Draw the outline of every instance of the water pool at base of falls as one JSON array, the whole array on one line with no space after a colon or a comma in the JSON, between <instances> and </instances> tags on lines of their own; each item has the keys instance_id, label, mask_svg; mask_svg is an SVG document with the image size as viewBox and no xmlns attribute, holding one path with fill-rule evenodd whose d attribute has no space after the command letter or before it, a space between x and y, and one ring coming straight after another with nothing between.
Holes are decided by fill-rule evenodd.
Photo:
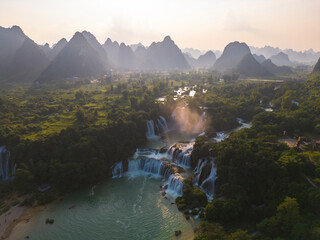
<instances>
[{"instance_id":1,"label":"water pool at base of falls","mask_svg":"<svg viewBox=\"0 0 320 240\"><path fill-rule=\"evenodd\" d=\"M13 232L9 239L23 239L28 235L30 239L41 240L63 240L72 239L82 240L93 239L97 240L120 239L128 239L132 240L137 239L176 239L175 230L181 230L182 234L177 239L190 240L194 237L194 229L200 221L192 218L186 220L183 214L177 208L174 197L182 187L178 181L169 175L166 180L164 176L159 175L157 164L151 165L148 160L143 160L143 166L131 161L131 171L124 173L121 162L115 163L113 167L115 177L97 185L73 193L66 197L62 200L49 205L47 209L39 212L31 218L29 222L19 224ZM186 135L181 133L172 132L167 137L166 141L159 139L150 141L139 149L133 157L137 159L139 155L151 156L156 155L152 150L167 146L168 147L179 139L185 141L191 139L190 135ZM164 190L159 187L169 184L166 197L160 193ZM54 224L44 224L47 218L54 218ZM184 174L192 174L191 168ZM142 167L146 171L140 171ZM151 153L148 149L152 149Z\"/></svg>"},{"instance_id":2,"label":"water pool at base of falls","mask_svg":"<svg viewBox=\"0 0 320 240\"><path fill-rule=\"evenodd\" d=\"M177 238L189 240L194 238L194 229L200 221L191 217L188 221L174 204L176 196L182 196L183 178L191 175L195 177L195 185L199 186L207 195L208 199L212 200L214 191L215 171L213 160L209 159L203 160L207 163L211 162L211 174L199 185L199 177L205 164L199 163L195 170L190 168L190 156L195 138L203 129L198 133L189 135L178 131L162 131L162 137L151 138L145 145L138 149L128 163L128 172L123 172L123 162L118 162L113 165L113 178L96 185L71 194L62 200L49 205L46 209L35 214L28 223L20 223L14 230L9 239L23 239L28 235L30 239L41 240L93 239L97 240L120 239L176 239L175 230L181 230L182 234ZM178 165L185 168L185 173L181 174L167 170L170 165ZM147 122L151 137L158 131L150 131L153 121ZM54 224L44 224L47 218L54 219ZM246 127L251 127L241 120L241 126L237 130ZM168 150L162 153L158 150L164 147ZM199 121L204 121L205 114L203 114ZM168 128L158 126L159 130ZM166 195L162 196L165 190Z\"/></svg>"},{"instance_id":3,"label":"water pool at base of falls","mask_svg":"<svg viewBox=\"0 0 320 240\"><path fill-rule=\"evenodd\" d=\"M174 231L181 229L182 233L179 239L193 239L193 228L197 223L192 219L186 220L182 213L178 210L172 199L166 198L160 194L160 187L163 183L163 179L144 176L137 176L133 178L129 177L117 178L106 181L93 187L84 189L67 196L63 200L50 205L45 211L38 212L28 223L24 223L15 230L10 239L23 239L27 236L34 240L65 240L70 239L84 240L93 239L97 240L120 239L176 239ZM46 218L54 218L54 224L45 224Z\"/></svg>"}]
</instances>

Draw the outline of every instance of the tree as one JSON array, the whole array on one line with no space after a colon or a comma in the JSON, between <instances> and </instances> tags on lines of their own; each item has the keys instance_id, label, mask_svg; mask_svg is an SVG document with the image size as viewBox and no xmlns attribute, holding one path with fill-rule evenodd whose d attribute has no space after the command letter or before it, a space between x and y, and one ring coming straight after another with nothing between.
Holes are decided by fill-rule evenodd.
<instances>
[{"instance_id":1,"label":"tree","mask_svg":"<svg viewBox=\"0 0 320 240\"><path fill-rule=\"evenodd\" d=\"M240 230L240 231L235 232L231 234L230 235L228 238L228 240L250 240L252 239L247 232L247 231Z\"/></svg>"},{"instance_id":2,"label":"tree","mask_svg":"<svg viewBox=\"0 0 320 240\"><path fill-rule=\"evenodd\" d=\"M138 98L134 96L131 96L130 99L131 108L136 109L138 108Z\"/></svg>"},{"instance_id":3,"label":"tree","mask_svg":"<svg viewBox=\"0 0 320 240\"><path fill-rule=\"evenodd\" d=\"M75 97L77 101L83 101L85 99L85 95L83 91L84 90L78 90L77 92L76 90Z\"/></svg>"},{"instance_id":4,"label":"tree","mask_svg":"<svg viewBox=\"0 0 320 240\"><path fill-rule=\"evenodd\" d=\"M300 220L299 205L295 198L286 197L282 203L277 207L276 215L270 218L265 219L257 226L259 231L261 231L265 235L271 237L290 237L295 226Z\"/></svg>"},{"instance_id":5,"label":"tree","mask_svg":"<svg viewBox=\"0 0 320 240\"><path fill-rule=\"evenodd\" d=\"M295 198L286 197L283 203L280 204L277 208L277 212L276 217L277 221L280 225L280 229L283 234L288 236L290 234L293 227L297 222L299 222L300 215L299 210L299 205L297 202Z\"/></svg>"},{"instance_id":6,"label":"tree","mask_svg":"<svg viewBox=\"0 0 320 240\"><path fill-rule=\"evenodd\" d=\"M76 118L78 122L84 123L85 121L85 112L83 108L81 106L76 113L75 116L76 114Z\"/></svg>"}]
</instances>

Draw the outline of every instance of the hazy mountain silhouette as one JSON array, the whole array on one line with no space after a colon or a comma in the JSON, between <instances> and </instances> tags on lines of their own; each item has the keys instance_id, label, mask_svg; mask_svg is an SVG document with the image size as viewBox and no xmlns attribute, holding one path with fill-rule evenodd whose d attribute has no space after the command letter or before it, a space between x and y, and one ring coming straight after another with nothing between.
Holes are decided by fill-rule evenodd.
<instances>
[{"instance_id":1,"label":"hazy mountain silhouette","mask_svg":"<svg viewBox=\"0 0 320 240\"><path fill-rule=\"evenodd\" d=\"M221 71L229 70L236 67L243 58L245 56L249 53L251 53L249 48L246 43L240 43L238 41L230 43L224 48L224 50L220 58L218 58L214 65L214 69Z\"/></svg>"},{"instance_id":2,"label":"hazy mountain silhouette","mask_svg":"<svg viewBox=\"0 0 320 240\"><path fill-rule=\"evenodd\" d=\"M134 53L137 59L137 61L142 61L142 59L146 56L147 50L144 46L139 46L135 49Z\"/></svg>"},{"instance_id":3,"label":"hazy mountain silhouette","mask_svg":"<svg viewBox=\"0 0 320 240\"><path fill-rule=\"evenodd\" d=\"M112 42L112 41L109 37L103 45L102 45L107 55L110 62L110 64L112 67L116 67L118 62L119 47L120 47L117 41Z\"/></svg>"},{"instance_id":4,"label":"hazy mountain silhouette","mask_svg":"<svg viewBox=\"0 0 320 240\"><path fill-rule=\"evenodd\" d=\"M123 43L121 43L119 47L118 55L117 68L120 70L132 70L136 69L136 57L131 48Z\"/></svg>"},{"instance_id":5,"label":"hazy mountain silhouette","mask_svg":"<svg viewBox=\"0 0 320 240\"><path fill-rule=\"evenodd\" d=\"M106 66L104 62L101 58L99 53L92 47L82 33L76 32L72 38L45 70L41 75L38 82L50 82L55 80L59 80L68 78L79 77L87 77L96 76L102 74L106 70Z\"/></svg>"},{"instance_id":6,"label":"hazy mountain silhouette","mask_svg":"<svg viewBox=\"0 0 320 240\"><path fill-rule=\"evenodd\" d=\"M197 49L191 48L185 48L183 49L182 50L183 53L188 53L192 58L197 59L206 52L202 51L201 51Z\"/></svg>"},{"instance_id":7,"label":"hazy mountain silhouette","mask_svg":"<svg viewBox=\"0 0 320 240\"><path fill-rule=\"evenodd\" d=\"M154 42L147 48L140 43L129 46L124 43L112 42L109 38L102 46L90 32L84 31L81 33L77 32L69 42L63 38L51 48L48 44L42 45L38 45L28 38L18 26L14 26L11 28L6 28L0 27L0 78L6 79L10 81L21 82L21 81L28 82L32 81L40 75L39 80L43 82L76 77L86 77L97 76L104 73L111 66L120 71L127 71L136 70L149 71L184 70L192 68L212 68L220 71L235 70L243 75L255 77L262 76L292 74L291 68L282 66L293 64L288 56L278 48L267 46L263 48L258 48L250 47L254 51L265 52L266 56L276 52L270 58L270 60L266 60L264 55L251 54L249 47L245 43L233 42L228 44L225 48L221 56L216 60L216 56L213 51L209 51L197 58L192 57L191 53L196 54L202 52L196 49L184 49L184 54L169 36L165 37L163 41L159 42ZM297 52L290 49L284 50L300 60L313 58L318 54L311 49L304 52ZM319 61L314 68L316 72L319 67Z\"/></svg>"},{"instance_id":8,"label":"hazy mountain silhouette","mask_svg":"<svg viewBox=\"0 0 320 240\"><path fill-rule=\"evenodd\" d=\"M282 50L277 47L265 46L261 48L257 47L250 46L250 49L252 53L258 55L262 55L266 58L268 59L269 58L274 55L279 54L277 53L282 52L280 51Z\"/></svg>"},{"instance_id":9,"label":"hazy mountain silhouette","mask_svg":"<svg viewBox=\"0 0 320 240\"><path fill-rule=\"evenodd\" d=\"M293 64L290 60L287 54L286 54L282 52L279 53L270 57L270 60L275 64L279 66L289 66Z\"/></svg>"},{"instance_id":10,"label":"hazy mountain silhouette","mask_svg":"<svg viewBox=\"0 0 320 240\"><path fill-rule=\"evenodd\" d=\"M130 46L133 52L135 52L138 47L144 47L145 48L143 44L139 42L138 44L131 44Z\"/></svg>"},{"instance_id":11,"label":"hazy mountain silhouette","mask_svg":"<svg viewBox=\"0 0 320 240\"><path fill-rule=\"evenodd\" d=\"M37 45L41 48L39 49L42 49L45 54L49 57L49 53L50 53L52 49L50 47L48 43L47 43L43 45Z\"/></svg>"},{"instance_id":12,"label":"hazy mountain silhouette","mask_svg":"<svg viewBox=\"0 0 320 240\"><path fill-rule=\"evenodd\" d=\"M190 54L186 52L184 53L183 54L187 62L191 68L196 68L196 64L197 60L190 55L192 54Z\"/></svg>"},{"instance_id":13,"label":"hazy mountain silhouette","mask_svg":"<svg viewBox=\"0 0 320 240\"><path fill-rule=\"evenodd\" d=\"M303 52L301 51L295 51L291 49L290 49L283 50L283 52L288 55L289 59L294 62L297 62L305 64L312 65L317 61L320 56L320 52L316 52L311 49L308 50Z\"/></svg>"},{"instance_id":14,"label":"hazy mountain silhouette","mask_svg":"<svg viewBox=\"0 0 320 240\"><path fill-rule=\"evenodd\" d=\"M102 46L97 40L95 36L89 32L85 31L83 31L82 34L86 39L92 48L99 54L100 58L102 61L104 65L108 66L108 60L107 55L105 50Z\"/></svg>"},{"instance_id":15,"label":"hazy mountain silhouette","mask_svg":"<svg viewBox=\"0 0 320 240\"><path fill-rule=\"evenodd\" d=\"M4 74L7 70L8 67L13 60L14 57L17 51L22 45L24 41L27 37L23 32L20 27L16 26L14 26L10 28L6 28L0 27L0 73Z\"/></svg>"},{"instance_id":16,"label":"hazy mountain silhouette","mask_svg":"<svg viewBox=\"0 0 320 240\"><path fill-rule=\"evenodd\" d=\"M266 58L262 55L253 54L253 56L260 64L264 62L265 60L266 62Z\"/></svg>"},{"instance_id":17,"label":"hazy mountain silhouette","mask_svg":"<svg viewBox=\"0 0 320 240\"><path fill-rule=\"evenodd\" d=\"M242 75L249 77L262 77L271 76L272 74L259 64L257 60L255 59L251 53L247 53L240 61L237 66L236 71Z\"/></svg>"},{"instance_id":18,"label":"hazy mountain silhouette","mask_svg":"<svg viewBox=\"0 0 320 240\"><path fill-rule=\"evenodd\" d=\"M54 59L67 44L68 43L66 39L64 38L63 38L60 40L55 44L53 46L50 52L49 53L49 57L52 59Z\"/></svg>"},{"instance_id":19,"label":"hazy mountain silhouette","mask_svg":"<svg viewBox=\"0 0 320 240\"><path fill-rule=\"evenodd\" d=\"M314 67L313 72L315 73L318 72L316 73L320 72L320 58L319 58L315 66Z\"/></svg>"},{"instance_id":20,"label":"hazy mountain silhouette","mask_svg":"<svg viewBox=\"0 0 320 240\"><path fill-rule=\"evenodd\" d=\"M8 81L12 82L16 82L31 83L38 78L42 71L46 68L49 63L50 59L40 47L34 42L30 38L26 38L23 43L21 47L17 50L9 67L8 66L8 71L7 75Z\"/></svg>"},{"instance_id":21,"label":"hazy mountain silhouette","mask_svg":"<svg viewBox=\"0 0 320 240\"><path fill-rule=\"evenodd\" d=\"M278 66L273 63L269 58L268 60L264 61L261 65L267 70L271 73L275 75L284 75L291 74L293 73L290 67L288 66Z\"/></svg>"},{"instance_id":22,"label":"hazy mountain silhouette","mask_svg":"<svg viewBox=\"0 0 320 240\"><path fill-rule=\"evenodd\" d=\"M211 51L206 52L204 55L199 56L199 58L198 58L196 63L197 65L197 67L202 68L208 68L213 67L214 63L216 62L216 58L215 54Z\"/></svg>"},{"instance_id":23,"label":"hazy mountain silhouette","mask_svg":"<svg viewBox=\"0 0 320 240\"><path fill-rule=\"evenodd\" d=\"M265 56L266 58L270 58L271 56L276 55L281 52L282 52L288 55L289 59L293 62L305 64L312 65L317 61L320 56L320 52L316 52L312 49L311 49L304 51L296 51L292 49L288 49L282 50L280 48L276 47L266 46L262 48L250 46L251 52L256 54Z\"/></svg>"},{"instance_id":24,"label":"hazy mountain silhouette","mask_svg":"<svg viewBox=\"0 0 320 240\"><path fill-rule=\"evenodd\" d=\"M190 53L185 53L183 54L185 58L189 65L193 68L208 68L213 67L214 64L216 60L216 56L215 55L212 51L209 51L204 54L198 57L200 58L197 59L193 58Z\"/></svg>"},{"instance_id":25,"label":"hazy mountain silhouette","mask_svg":"<svg viewBox=\"0 0 320 240\"><path fill-rule=\"evenodd\" d=\"M187 62L181 51L171 38L167 35L162 42L154 42L148 47L144 58L139 64L139 68L142 70L152 71L153 70L183 70L190 69L190 66Z\"/></svg>"}]
</instances>

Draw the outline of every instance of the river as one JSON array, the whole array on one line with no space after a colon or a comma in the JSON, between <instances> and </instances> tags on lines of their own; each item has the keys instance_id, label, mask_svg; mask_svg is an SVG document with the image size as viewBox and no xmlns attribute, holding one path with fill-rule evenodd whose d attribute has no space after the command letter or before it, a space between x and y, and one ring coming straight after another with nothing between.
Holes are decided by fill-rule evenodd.
<instances>
[{"instance_id":1,"label":"river","mask_svg":"<svg viewBox=\"0 0 320 240\"><path fill-rule=\"evenodd\" d=\"M184 108L172 114L171 121L181 115L180 131L175 128L178 126L167 124L165 119L161 117L157 120L147 120L148 131L146 135L149 140L146 145L137 150L129 162L127 172L123 172L121 161L114 165L114 177L96 185L74 192L58 202L48 205L46 209L35 214L28 223L20 223L12 233L9 239L23 239L28 235L30 239L39 240L62 240L73 239L82 240L93 239L97 240L120 239L184 239L188 240L194 237L194 229L200 221L192 215L188 221L181 212L179 212L175 204L175 198L182 195L183 179L187 176L194 175L190 167L190 155L193 148L194 138L204 130L205 114L199 115L196 124L192 124L194 129L189 129ZM215 171L213 161L205 160L205 164L211 162L212 169L210 175L203 181L210 184L199 185L206 193L209 200L212 200L214 191ZM182 166L185 170L183 173L171 172L176 165ZM238 119L241 126L233 131L252 126ZM229 133L220 132L220 138L215 140L220 141L227 137ZM46 218L54 219L54 224L45 224ZM201 168L205 165L198 162L197 171L201 173ZM168 151L160 154L159 150L163 147L167 147ZM181 230L181 236L175 237L175 230ZM169 127L176 130L168 131ZM189 135L184 131L188 129Z\"/></svg>"},{"instance_id":2,"label":"river","mask_svg":"<svg viewBox=\"0 0 320 240\"><path fill-rule=\"evenodd\" d=\"M120 239L193 239L194 234L193 229L199 221L191 217L190 220L186 220L183 214L179 212L174 202L174 198L168 194L166 196L162 196L160 187L165 183L163 177L152 174L141 172L139 173L132 172L123 174L121 178L117 178L109 179L99 184L83 189L65 197L64 199L49 205L46 210L38 212L32 217L28 223L21 223L17 227L11 234L10 239L23 239L28 235L30 239L39 240L65 240L70 239L84 240L93 239L97 240ZM155 139L148 142L144 149L155 148L159 149L165 145L169 145L177 139L184 140L191 139L188 135L171 133L166 143L159 139ZM47 218L55 219L53 224L44 224ZM182 234L178 237L175 236L175 230L181 230Z\"/></svg>"}]
</instances>

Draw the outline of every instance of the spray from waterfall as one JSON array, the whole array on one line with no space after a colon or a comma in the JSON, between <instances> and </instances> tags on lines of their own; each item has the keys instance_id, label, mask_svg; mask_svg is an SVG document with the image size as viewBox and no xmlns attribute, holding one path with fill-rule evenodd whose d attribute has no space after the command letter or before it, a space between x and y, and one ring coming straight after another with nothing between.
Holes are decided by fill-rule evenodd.
<instances>
[{"instance_id":1,"label":"spray from waterfall","mask_svg":"<svg viewBox=\"0 0 320 240\"><path fill-rule=\"evenodd\" d=\"M186 106L182 107L176 107L172 113L170 119L170 125L172 129L178 130L182 132L185 132L193 134L202 132L205 126L205 112L201 113L200 115L198 111L192 110Z\"/></svg>"}]
</instances>

